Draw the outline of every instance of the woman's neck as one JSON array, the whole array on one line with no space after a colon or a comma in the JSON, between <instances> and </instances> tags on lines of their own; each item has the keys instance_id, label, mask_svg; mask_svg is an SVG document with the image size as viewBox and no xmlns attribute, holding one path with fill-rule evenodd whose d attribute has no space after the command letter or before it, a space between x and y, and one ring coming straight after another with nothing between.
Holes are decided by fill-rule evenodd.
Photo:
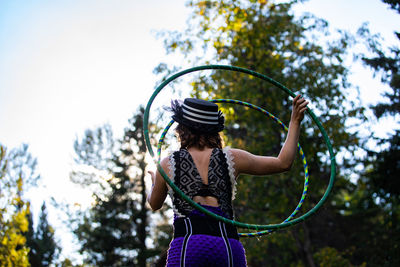
<instances>
[{"instance_id":1,"label":"woman's neck","mask_svg":"<svg viewBox=\"0 0 400 267\"><path fill-rule=\"evenodd\" d=\"M204 151L209 150L214 148L212 148L207 146L203 147L195 146L192 146L185 148L189 151L193 150L198 151Z\"/></svg>"}]
</instances>

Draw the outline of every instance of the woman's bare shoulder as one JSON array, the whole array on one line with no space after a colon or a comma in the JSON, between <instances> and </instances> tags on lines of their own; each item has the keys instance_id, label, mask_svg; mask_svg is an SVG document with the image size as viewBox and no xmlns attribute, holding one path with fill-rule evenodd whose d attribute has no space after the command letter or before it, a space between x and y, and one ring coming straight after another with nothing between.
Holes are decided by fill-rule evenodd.
<instances>
[{"instance_id":1,"label":"woman's bare shoulder","mask_svg":"<svg viewBox=\"0 0 400 267\"><path fill-rule=\"evenodd\" d=\"M251 155L252 155L252 154L245 150L241 149L228 147L229 150L232 155L235 159L242 159L243 157L247 157Z\"/></svg>"},{"instance_id":2,"label":"woman's bare shoulder","mask_svg":"<svg viewBox=\"0 0 400 267\"><path fill-rule=\"evenodd\" d=\"M170 162L170 158L172 154L169 155L163 158L160 162L161 167L164 169L165 169L169 166Z\"/></svg>"},{"instance_id":3,"label":"woman's bare shoulder","mask_svg":"<svg viewBox=\"0 0 400 267\"><path fill-rule=\"evenodd\" d=\"M250 153L242 149L228 147L224 149L228 149L230 154L233 157L231 157L235 164L235 166L239 172L243 164L248 162L249 158L251 155Z\"/></svg>"}]
</instances>

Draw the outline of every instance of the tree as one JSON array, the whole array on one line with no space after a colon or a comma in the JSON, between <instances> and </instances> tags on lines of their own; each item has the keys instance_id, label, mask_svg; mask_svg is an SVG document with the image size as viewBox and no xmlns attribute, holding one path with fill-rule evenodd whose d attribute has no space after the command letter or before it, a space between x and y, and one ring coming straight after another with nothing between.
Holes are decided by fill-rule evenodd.
<instances>
[{"instance_id":1,"label":"tree","mask_svg":"<svg viewBox=\"0 0 400 267\"><path fill-rule=\"evenodd\" d=\"M87 130L83 139L75 141L76 162L81 168L84 164L85 169L74 171L71 177L74 181L83 185L90 186L94 189L93 194L94 202L90 210L84 213L75 230L75 234L82 243L81 252L87 254L87 261L92 264L104 266L145 266L148 259L159 253L159 249L153 249L148 247L150 233L149 224L150 211L146 205L146 185L145 181L146 169L146 150L143 133L143 117L144 109L140 108L138 112L130 121L130 126L125 129L123 139L117 142L113 140L113 135L110 126L104 126L93 131Z\"/></svg>"},{"instance_id":2,"label":"tree","mask_svg":"<svg viewBox=\"0 0 400 267\"><path fill-rule=\"evenodd\" d=\"M375 255L371 259L371 264L380 265L384 262L392 266L400 264L399 248L400 236L400 183L398 178L400 174L400 129L394 128L387 138L380 138L372 135L377 145L372 148L367 149L368 154L364 163L365 170L358 183L358 188L364 188L364 194L355 198L361 203L356 206L360 214L367 214L369 219L366 225L375 225L366 229L372 237L360 243L359 252ZM399 126L400 100L400 47L384 47L378 35L371 35L368 28L364 26L359 31L360 35L366 39L372 55L365 55L361 58L365 65L373 69L376 74L380 75L383 84L389 85L388 89L383 90L384 101L370 106L378 120L385 118L391 118L395 125ZM389 4L392 9L400 13L400 0L383 0L384 3ZM395 32L396 37L400 40L400 32Z\"/></svg>"},{"instance_id":3,"label":"tree","mask_svg":"<svg viewBox=\"0 0 400 267\"><path fill-rule=\"evenodd\" d=\"M33 224L32 216L29 214L29 230L26 235L27 239L27 245L30 249L29 254L29 261L32 266L38 267L45 266L49 266L54 263L57 258L60 247L56 244L54 234L54 229L49 223L47 219L47 212L45 203L44 201L41 208L41 212L39 216L39 220L35 231Z\"/></svg>"},{"instance_id":4,"label":"tree","mask_svg":"<svg viewBox=\"0 0 400 267\"><path fill-rule=\"evenodd\" d=\"M189 5L193 11L186 31L164 33L167 53L180 52L190 63L200 64L221 63L243 67L266 74L278 81L283 81L287 87L311 100L313 109L333 140L334 152L348 151L353 157L342 156L343 162L338 168L337 182L333 194L323 210L309 220L286 231L280 231L260 240L250 239L243 240L247 253L248 264L252 266L280 266L295 265L316 266L322 263L320 255L332 256L336 259L352 260L351 245L346 239L348 219L346 215L346 201L343 197L353 191L355 187L347 177L358 162L354 152L360 147L358 136L350 130L364 119L362 106L347 97L351 86L347 80L348 71L344 64L348 48L355 40L345 33L339 31L337 39L329 38L327 23L312 16L302 16L297 19L291 14L291 9L296 0L277 4L272 1L257 0L247 1L190 1ZM298 161L291 172L262 179L257 177L243 176L239 178L236 206L236 219L254 223L278 223L290 214L290 207L295 207L302 187L301 166ZM287 95L266 83L241 74L219 71L215 71L210 74L198 74L193 84L193 96L207 98L230 98L244 100L265 108L285 122L289 121L291 102ZM228 123L226 129L227 143L257 154L277 155L286 136L270 121L266 120L264 115L235 106L223 106ZM329 175L329 158L319 132L311 120L304 120L300 142L304 147L311 175L315 178L309 191L308 203L316 203L324 193ZM158 70L166 70L165 65L161 64ZM306 204L305 211L313 205Z\"/></svg>"},{"instance_id":5,"label":"tree","mask_svg":"<svg viewBox=\"0 0 400 267\"><path fill-rule=\"evenodd\" d=\"M36 161L28 151L28 146L24 144L21 148L15 149L11 149L7 154L7 149L2 145L0 145L0 236L0 266L29 266L28 255L29 249L26 245L26 239L24 235L28 230L28 215L30 211L28 203L23 199L23 195L28 185L35 185L39 177L36 172Z\"/></svg>"}]
</instances>

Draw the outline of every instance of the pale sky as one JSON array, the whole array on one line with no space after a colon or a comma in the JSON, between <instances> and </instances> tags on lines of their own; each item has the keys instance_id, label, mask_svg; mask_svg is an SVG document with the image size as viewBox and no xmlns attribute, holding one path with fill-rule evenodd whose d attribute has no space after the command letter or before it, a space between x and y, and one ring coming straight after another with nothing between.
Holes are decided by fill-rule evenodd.
<instances>
[{"instance_id":1,"label":"pale sky","mask_svg":"<svg viewBox=\"0 0 400 267\"><path fill-rule=\"evenodd\" d=\"M107 122L118 128L125 127L128 120L140 104L145 104L156 83L152 71L165 58L161 40L155 40L153 29L183 29L187 17L183 1L95 1L1 1L0 7L0 142L9 147L17 146L23 142L28 143L34 156L38 157L39 168L49 192L57 189L62 181L68 181L73 140L87 128L92 128ZM64 187L60 195L72 196Z\"/></svg>"},{"instance_id":2,"label":"pale sky","mask_svg":"<svg viewBox=\"0 0 400 267\"><path fill-rule=\"evenodd\" d=\"M168 60L161 40L156 39L153 30L183 30L189 13L184 0L121 0L117 1L97 0L78 1L70 0L53 1L49 0L26 1L2 0L0 4L0 143L10 148L18 146L22 143L29 144L31 153L38 159L42 185L34 194L36 205L40 206L43 201L53 197L58 201L82 202L87 197L69 182L73 140L87 129L109 123L116 129L122 129L140 104L145 105L152 91L159 82L152 71L160 62ZM353 32L364 22L370 22L371 32L380 32L388 43L397 44L393 34L394 29L399 31L400 17L379 0L311 0L297 10L307 11L327 20L333 28L347 29ZM360 87L362 96L368 104L379 98L380 81L371 77L371 72L354 64L351 80ZM181 62L183 68L190 67L186 62ZM49 214L53 221L56 215Z\"/></svg>"}]
</instances>

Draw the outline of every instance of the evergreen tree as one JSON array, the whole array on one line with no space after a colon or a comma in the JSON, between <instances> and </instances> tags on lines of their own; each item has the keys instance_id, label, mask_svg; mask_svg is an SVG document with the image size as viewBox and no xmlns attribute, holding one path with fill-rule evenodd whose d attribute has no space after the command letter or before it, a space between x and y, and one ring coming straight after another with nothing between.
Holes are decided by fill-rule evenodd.
<instances>
[{"instance_id":1,"label":"evergreen tree","mask_svg":"<svg viewBox=\"0 0 400 267\"><path fill-rule=\"evenodd\" d=\"M48 223L47 216L47 212L45 203L44 201L41 208L41 212L39 216L39 220L36 229L34 231L32 216L29 216L29 230L27 234L27 245L30 249L29 254L29 260L30 264L34 267L38 267L51 266L51 264L54 264L57 258L60 247L56 244L54 234L54 230L52 226Z\"/></svg>"},{"instance_id":2,"label":"evergreen tree","mask_svg":"<svg viewBox=\"0 0 400 267\"><path fill-rule=\"evenodd\" d=\"M160 251L148 248L149 229L150 223L149 219L150 211L146 205L146 186L145 182L146 168L146 150L143 133L143 115L144 109L140 108L139 112L130 120L130 125L125 131L122 140L117 143L113 140L111 128L107 126L92 131L88 130L82 140L75 142L75 150L77 155L76 162L91 167L95 172L74 171L72 175L73 180L82 184L91 185L96 185L97 191L93 192L94 204L79 223L75 233L82 244L81 252L87 254L89 263L99 266L145 266L149 258L153 257Z\"/></svg>"},{"instance_id":3,"label":"evergreen tree","mask_svg":"<svg viewBox=\"0 0 400 267\"><path fill-rule=\"evenodd\" d=\"M374 266L396 266L400 264L399 244L400 240L400 183L398 177L400 177L400 129L394 126L387 138L380 138L372 135L378 145L368 150L368 156L364 162L365 170L358 182L358 190L365 193L357 195L354 201L354 208L360 216L367 218L362 229L365 233L360 235L360 240L357 252L360 258L371 254L369 265ZM368 29L364 27L360 31L363 37L367 38L369 47L372 52L372 56L366 56L362 57L363 62L374 70L376 74L380 74L382 83L389 85L389 89L385 89L383 96L385 100L371 106L377 119L390 118L395 125L399 126L400 102L400 46L385 48L376 36L371 36ZM398 13L400 13L400 0L382 0ZM400 40L400 32L395 32L396 37Z\"/></svg>"}]
</instances>

